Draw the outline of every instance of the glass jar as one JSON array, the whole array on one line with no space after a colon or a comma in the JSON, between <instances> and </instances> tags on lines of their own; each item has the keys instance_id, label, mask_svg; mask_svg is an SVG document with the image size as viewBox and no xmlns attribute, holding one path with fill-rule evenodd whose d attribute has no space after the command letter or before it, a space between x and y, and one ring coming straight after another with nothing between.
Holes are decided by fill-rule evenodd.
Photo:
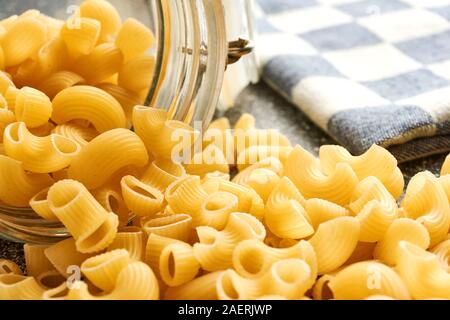
<instances>
[{"instance_id":1,"label":"glass jar","mask_svg":"<svg viewBox=\"0 0 450 320\"><path fill-rule=\"evenodd\" d=\"M243 56L252 52L251 39L253 33L251 15L251 0L116 0L108 1L117 8L123 20L132 17L147 25L155 34L155 45L149 54L155 57L155 66L147 97L144 104L153 107L166 109L173 120L180 120L192 125L196 121L202 121L203 127L207 127L213 117L223 86L224 76L227 65L235 63ZM11 241L44 244L54 243L70 235L61 224L44 220L38 216L29 208L16 208L0 205L0 237ZM80 0L70 0L46 1L38 0L16 1L0 0L2 8L1 19L35 9L46 15L65 20L78 14ZM245 72L252 70L249 78L255 79L256 60L249 55L241 66Z\"/></svg>"}]
</instances>

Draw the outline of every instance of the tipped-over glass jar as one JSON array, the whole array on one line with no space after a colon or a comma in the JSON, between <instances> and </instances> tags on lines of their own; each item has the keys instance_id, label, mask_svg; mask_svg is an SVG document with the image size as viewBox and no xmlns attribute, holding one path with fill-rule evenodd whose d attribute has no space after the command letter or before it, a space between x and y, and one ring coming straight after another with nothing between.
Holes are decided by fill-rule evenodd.
<instances>
[{"instance_id":1,"label":"tipped-over glass jar","mask_svg":"<svg viewBox=\"0 0 450 320\"><path fill-rule=\"evenodd\" d=\"M256 60L249 54L252 50L251 44L254 33L251 14L252 0L127 0L109 0L117 8L123 21L128 18L134 18L148 27L154 34L154 46L146 53L154 58L153 73L145 94L141 95L142 104L167 110L170 118L192 124L196 121L201 121L204 127L210 123L219 100L223 84L224 76L227 65L237 62L243 55L248 55L243 63L243 68L250 73L249 78L257 77ZM0 237L8 240L40 244L54 243L70 235L60 223L47 221L41 218L29 208L18 208L0 205ZM80 15L79 6L82 0L44 1L39 0L19 1L8 1L0 0L2 7L1 19L23 14L32 16L42 14L62 20L75 19ZM92 64L92 71L97 67Z\"/></svg>"}]
</instances>

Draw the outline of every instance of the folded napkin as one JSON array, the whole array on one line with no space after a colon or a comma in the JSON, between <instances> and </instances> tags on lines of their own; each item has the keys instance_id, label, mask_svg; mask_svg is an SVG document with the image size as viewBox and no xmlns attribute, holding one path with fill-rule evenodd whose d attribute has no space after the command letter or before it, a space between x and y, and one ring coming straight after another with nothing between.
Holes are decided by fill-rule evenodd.
<instances>
[{"instance_id":1,"label":"folded napkin","mask_svg":"<svg viewBox=\"0 0 450 320\"><path fill-rule=\"evenodd\" d=\"M401 163L432 154L450 151L450 0L258 0L260 11L258 22L260 35L257 49L261 60L263 79L270 85L306 113L315 123L355 154L361 154L374 143L390 149Z\"/></svg>"}]
</instances>

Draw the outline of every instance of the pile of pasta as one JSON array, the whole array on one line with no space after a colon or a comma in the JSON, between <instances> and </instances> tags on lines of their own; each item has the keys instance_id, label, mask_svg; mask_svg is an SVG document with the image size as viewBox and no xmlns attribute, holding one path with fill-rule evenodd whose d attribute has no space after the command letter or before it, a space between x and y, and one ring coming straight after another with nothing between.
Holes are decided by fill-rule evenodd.
<instances>
[{"instance_id":1,"label":"pile of pasta","mask_svg":"<svg viewBox=\"0 0 450 320\"><path fill-rule=\"evenodd\" d=\"M121 22L116 10L104 0L88 0L81 5L79 29L33 11L0 21L1 64L0 81L0 118L2 137L0 160L0 200L3 206L31 208L43 219L64 225L71 237L49 246L25 244L26 274L12 261L0 260L0 299L398 299L450 299L450 206L450 155L439 178L426 171L413 176L404 193L404 179L395 159L387 150L375 145L362 156L354 156L340 146L322 146L318 158L300 146L293 146L285 136L273 130L259 130L252 115L244 114L232 130L226 118L215 120L202 137L200 150L183 162L174 162L173 151L179 144L174 135L191 137L190 151L200 134L186 123L172 120L165 110L139 106L153 63L145 54L153 43L151 32L135 20Z\"/></svg>"}]
</instances>

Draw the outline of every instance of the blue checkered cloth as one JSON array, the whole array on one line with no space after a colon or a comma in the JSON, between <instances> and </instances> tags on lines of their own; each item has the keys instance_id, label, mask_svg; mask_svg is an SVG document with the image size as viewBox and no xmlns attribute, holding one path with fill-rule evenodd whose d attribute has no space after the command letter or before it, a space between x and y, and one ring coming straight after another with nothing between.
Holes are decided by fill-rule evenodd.
<instances>
[{"instance_id":1,"label":"blue checkered cloth","mask_svg":"<svg viewBox=\"0 0 450 320\"><path fill-rule=\"evenodd\" d=\"M257 51L261 59L263 79L270 85L305 112L315 123L355 154L361 154L374 143L387 148L402 162L438 153L450 151L450 0L258 0L259 12L257 21L260 33Z\"/></svg>"}]
</instances>

